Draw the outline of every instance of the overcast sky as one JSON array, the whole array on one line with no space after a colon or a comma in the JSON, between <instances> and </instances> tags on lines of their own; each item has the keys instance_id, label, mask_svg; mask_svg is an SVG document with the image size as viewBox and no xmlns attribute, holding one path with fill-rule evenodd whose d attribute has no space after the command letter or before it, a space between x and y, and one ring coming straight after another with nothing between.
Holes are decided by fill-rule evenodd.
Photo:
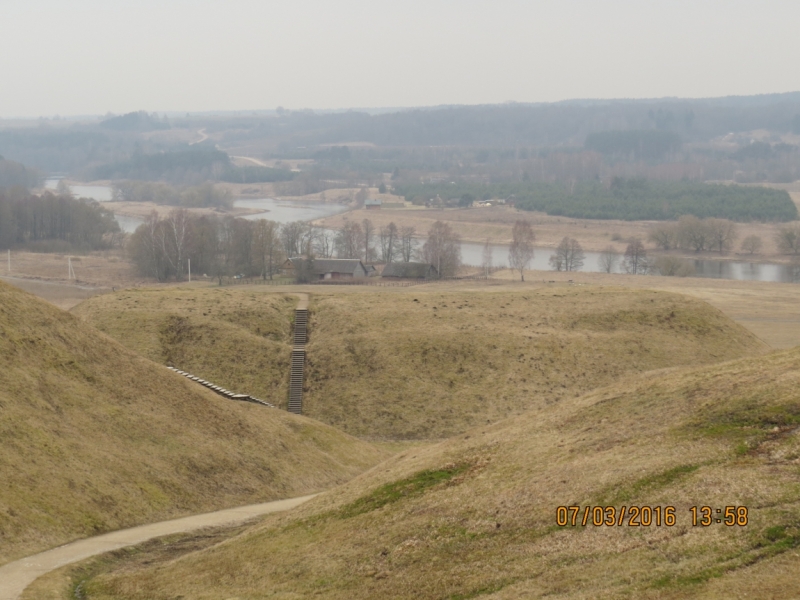
<instances>
[{"instance_id":1,"label":"overcast sky","mask_svg":"<svg viewBox=\"0 0 800 600\"><path fill-rule=\"evenodd\" d=\"M800 1L796 0L424 0L288 0L0 0L0 117L122 113L134 110L181 111L368 107L551 101L575 98L699 97L800 91Z\"/></svg>"}]
</instances>

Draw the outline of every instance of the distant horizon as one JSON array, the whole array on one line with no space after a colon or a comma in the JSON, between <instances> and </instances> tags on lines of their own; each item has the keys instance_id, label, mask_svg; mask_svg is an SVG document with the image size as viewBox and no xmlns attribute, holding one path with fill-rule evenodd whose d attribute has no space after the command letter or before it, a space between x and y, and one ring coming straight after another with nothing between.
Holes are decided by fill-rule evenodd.
<instances>
[{"instance_id":1,"label":"distant horizon","mask_svg":"<svg viewBox=\"0 0 800 600\"><path fill-rule=\"evenodd\" d=\"M732 94L717 96L675 96L645 97L611 97L607 98L579 97L559 100L538 102L516 101L512 100L501 102L477 103L453 103L430 105L392 106L360 106L337 108L313 107L288 107L196 110L153 110L142 108L128 111L80 114L63 114L28 116L0 116L0 121L38 121L42 120L57 121L103 120L112 117L141 111L169 118L228 116L249 116L254 115L265 116L275 114L281 109L290 112L311 112L323 114L357 112L372 114L381 114L417 110L432 110L452 108L497 106L539 106L563 104L601 103L692 101L707 101L735 99L800 96L800 89L781 92L768 92L749 94Z\"/></svg>"}]
</instances>

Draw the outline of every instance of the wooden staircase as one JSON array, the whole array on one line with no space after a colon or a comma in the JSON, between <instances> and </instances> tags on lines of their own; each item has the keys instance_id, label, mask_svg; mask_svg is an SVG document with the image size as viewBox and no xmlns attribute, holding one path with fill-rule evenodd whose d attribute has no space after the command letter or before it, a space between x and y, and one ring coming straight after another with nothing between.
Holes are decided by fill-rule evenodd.
<instances>
[{"instance_id":1,"label":"wooden staircase","mask_svg":"<svg viewBox=\"0 0 800 600\"><path fill-rule=\"evenodd\" d=\"M293 347L291 357L291 364L288 407L289 412L297 414L302 414L302 403L305 357L306 353L305 348L307 337L308 309L304 309L298 308L295 312L294 334Z\"/></svg>"}]
</instances>

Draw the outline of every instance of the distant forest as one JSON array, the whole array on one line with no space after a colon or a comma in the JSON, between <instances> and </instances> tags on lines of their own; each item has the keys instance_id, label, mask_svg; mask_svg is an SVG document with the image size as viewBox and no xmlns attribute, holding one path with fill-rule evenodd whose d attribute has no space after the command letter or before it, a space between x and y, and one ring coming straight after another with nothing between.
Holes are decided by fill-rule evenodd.
<instances>
[{"instance_id":1,"label":"distant forest","mask_svg":"<svg viewBox=\"0 0 800 600\"><path fill-rule=\"evenodd\" d=\"M476 199L513 198L518 208L575 218L635 220L672 220L684 215L724 218L739 222L754 221L790 221L798 218L797 208L786 191L767 188L730 185L718 185L681 181L673 182L615 178L608 186L595 182L578 183L571 188L543 183L491 184L469 183L452 183L400 185L394 189L410 201L439 197L450 204L470 205Z\"/></svg>"},{"instance_id":2,"label":"distant forest","mask_svg":"<svg viewBox=\"0 0 800 600\"><path fill-rule=\"evenodd\" d=\"M111 212L101 207L99 203L46 193L41 196L31 195L17 190L9 192L0 189L0 249L4 249L23 246L33 250L56 251L76 250L81 251L105 248L110 244L109 236L121 231Z\"/></svg>"},{"instance_id":3,"label":"distant forest","mask_svg":"<svg viewBox=\"0 0 800 600\"><path fill-rule=\"evenodd\" d=\"M162 182L177 186L196 186L217 181L244 183L271 182L279 194L306 194L337 187L374 186L384 181L384 174L392 172L392 185L399 189L450 182L469 188L482 185L541 190L524 202L570 213L615 214L621 210L618 198L602 196L612 180L648 180L661 196L671 194L660 182L689 182L786 183L800 180L800 96L799 92L746 97L683 99L575 101L546 104L517 104L432 107L374 114L364 111L325 112L280 110L273 114L184 116L167 118L142 111L84 123L42 119L36 124L0 125L0 155L25 166L29 173L65 173L75 178ZM286 161L302 160L300 173L284 168L234 165L229 155L241 155ZM776 199L759 219L785 219L789 209ZM210 138L190 147L185 140L195 140L200 129ZM730 218L748 218L746 209L738 210ZM570 190L569 198L556 200L562 189ZM702 206L717 206L720 202L706 198ZM658 212L652 205L641 210L648 215ZM578 199L595 194L595 203ZM692 197L705 195L696 189L688 191ZM673 198L667 204L676 207L681 199ZM600 203L619 208L598 209Z\"/></svg>"},{"instance_id":4,"label":"distant forest","mask_svg":"<svg viewBox=\"0 0 800 600\"><path fill-rule=\"evenodd\" d=\"M36 169L28 167L14 161L6 160L0 155L0 188L9 188L17 186L27 188L34 187L40 183L43 177L42 173Z\"/></svg>"}]
</instances>

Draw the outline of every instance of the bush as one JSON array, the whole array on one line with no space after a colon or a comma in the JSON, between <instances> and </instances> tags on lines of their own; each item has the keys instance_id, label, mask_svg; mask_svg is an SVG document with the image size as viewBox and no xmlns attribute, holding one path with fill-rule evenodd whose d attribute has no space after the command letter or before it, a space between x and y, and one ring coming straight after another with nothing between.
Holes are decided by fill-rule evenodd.
<instances>
[{"instance_id":1,"label":"bush","mask_svg":"<svg viewBox=\"0 0 800 600\"><path fill-rule=\"evenodd\" d=\"M672 256L660 256L653 261L653 266L662 276L672 276L685 277L695 274L695 268L689 261L683 258Z\"/></svg>"},{"instance_id":2,"label":"bush","mask_svg":"<svg viewBox=\"0 0 800 600\"><path fill-rule=\"evenodd\" d=\"M762 248L763 244L762 240L759 236L755 235L751 235L744 238L741 245L741 250L751 255L759 253Z\"/></svg>"}]
</instances>

